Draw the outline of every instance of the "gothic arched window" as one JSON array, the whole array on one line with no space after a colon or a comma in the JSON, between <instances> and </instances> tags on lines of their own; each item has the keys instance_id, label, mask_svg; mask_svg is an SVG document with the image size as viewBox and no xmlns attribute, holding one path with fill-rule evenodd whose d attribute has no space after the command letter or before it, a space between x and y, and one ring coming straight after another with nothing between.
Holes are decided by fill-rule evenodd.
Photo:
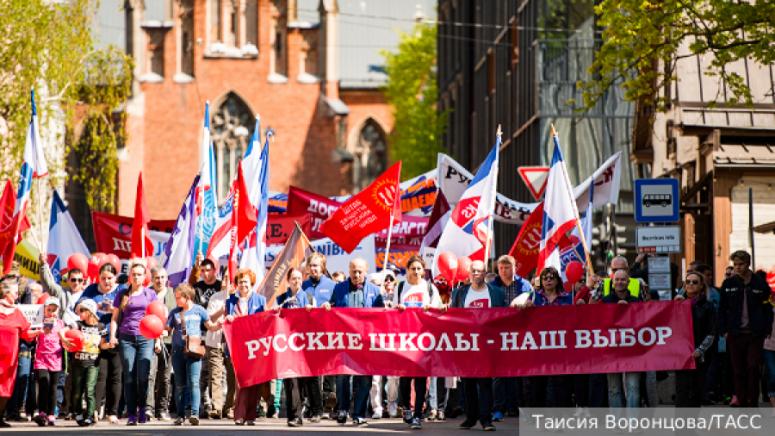
<instances>
[{"instance_id":1,"label":"gothic arched window","mask_svg":"<svg viewBox=\"0 0 775 436\"><path fill-rule=\"evenodd\" d=\"M384 131L374 119L369 118L364 124L360 131L353 150L354 159L353 172L353 182L355 190L358 191L364 188L386 170L388 161L386 140Z\"/></svg>"},{"instance_id":2,"label":"gothic arched window","mask_svg":"<svg viewBox=\"0 0 775 436\"><path fill-rule=\"evenodd\" d=\"M231 183L236 175L237 165L243 156L254 129L254 117L250 110L243 100L231 91L212 115L211 126L211 132L217 166L218 193L221 200L227 197Z\"/></svg>"}]
</instances>

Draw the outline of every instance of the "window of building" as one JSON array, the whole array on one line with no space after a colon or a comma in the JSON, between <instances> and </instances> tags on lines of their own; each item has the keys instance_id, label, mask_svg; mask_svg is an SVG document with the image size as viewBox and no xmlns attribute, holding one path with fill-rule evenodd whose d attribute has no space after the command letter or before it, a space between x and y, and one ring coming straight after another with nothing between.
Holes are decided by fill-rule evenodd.
<instances>
[{"instance_id":1,"label":"window of building","mask_svg":"<svg viewBox=\"0 0 775 436\"><path fill-rule=\"evenodd\" d=\"M214 146L217 170L218 190L221 200L227 197L232 180L236 175L237 166L246 149L254 127L254 117L248 106L240 97L233 93L229 93L213 114L211 122L211 136Z\"/></svg>"},{"instance_id":2,"label":"window of building","mask_svg":"<svg viewBox=\"0 0 775 436\"><path fill-rule=\"evenodd\" d=\"M355 158L353 166L353 183L355 190L360 190L366 187L382 173L387 169L387 154L386 137L384 131L377 122L370 118L366 121L361 129L356 143L353 150L353 154Z\"/></svg>"},{"instance_id":3,"label":"window of building","mask_svg":"<svg viewBox=\"0 0 775 436\"><path fill-rule=\"evenodd\" d=\"M258 0L207 0L207 24L205 38L207 42L205 55L209 57L244 57L253 58L258 55Z\"/></svg>"},{"instance_id":4,"label":"window of building","mask_svg":"<svg viewBox=\"0 0 775 436\"><path fill-rule=\"evenodd\" d=\"M276 0L271 3L270 30L270 45L271 49L270 58L270 70L269 81L273 83L283 83L287 82L287 63L288 63L286 46L285 42L287 37L286 31L287 27L287 21L286 10L283 3Z\"/></svg>"},{"instance_id":5,"label":"window of building","mask_svg":"<svg viewBox=\"0 0 775 436\"><path fill-rule=\"evenodd\" d=\"M194 75L194 9L193 0L181 0L178 17L179 21L178 48L179 63L178 72L183 75L176 76L176 80L190 80Z\"/></svg>"}]
</instances>

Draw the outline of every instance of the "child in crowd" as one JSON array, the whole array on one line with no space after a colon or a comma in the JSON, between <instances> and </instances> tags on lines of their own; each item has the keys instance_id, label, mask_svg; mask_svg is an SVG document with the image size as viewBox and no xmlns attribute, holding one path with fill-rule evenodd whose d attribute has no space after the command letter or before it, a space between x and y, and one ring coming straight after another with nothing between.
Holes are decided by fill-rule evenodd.
<instances>
[{"instance_id":1,"label":"child in crowd","mask_svg":"<svg viewBox=\"0 0 775 436\"><path fill-rule=\"evenodd\" d=\"M32 419L40 426L55 425L56 416L55 409L57 403L56 399L57 387L62 371L63 351L62 342L67 340L64 337L64 322L57 316L60 309L60 301L56 298L50 297L45 300L44 309L44 321L42 330L36 330L35 334L37 343L33 368L35 372L38 388L38 404L39 414Z\"/></svg>"},{"instance_id":2,"label":"child in crowd","mask_svg":"<svg viewBox=\"0 0 775 436\"><path fill-rule=\"evenodd\" d=\"M74 354L72 373L73 405L73 411L76 415L76 421L79 426L92 426L95 422L95 393L99 370L97 359L101 349L107 348L106 336L107 332L106 326L99 322L99 316L97 310L97 304L92 300L83 300L77 308L79 319L75 326L83 335L83 347ZM83 401L84 393L86 398L86 411L83 410Z\"/></svg>"}]
</instances>

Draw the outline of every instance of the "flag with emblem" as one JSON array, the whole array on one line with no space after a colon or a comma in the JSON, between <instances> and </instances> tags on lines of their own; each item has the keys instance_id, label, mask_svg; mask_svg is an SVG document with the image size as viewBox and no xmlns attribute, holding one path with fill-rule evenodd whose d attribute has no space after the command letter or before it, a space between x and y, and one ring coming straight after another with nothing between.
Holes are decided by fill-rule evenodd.
<instances>
[{"instance_id":1,"label":"flag with emblem","mask_svg":"<svg viewBox=\"0 0 775 436\"><path fill-rule=\"evenodd\" d=\"M453 209L438 242L433 265L433 277L440 273L438 269L437 260L440 253L449 252L458 257L467 256L473 260L484 260L487 251L486 247L492 239L491 230L496 197L498 171L499 149L501 142L499 135L496 143Z\"/></svg>"},{"instance_id":2,"label":"flag with emblem","mask_svg":"<svg viewBox=\"0 0 775 436\"><path fill-rule=\"evenodd\" d=\"M542 236L537 260L536 271L542 271L545 267L552 266L561 271L561 265L559 244L571 230L576 227L579 217L574 194L569 179L566 166L561 151L557 133L552 127L552 134L554 145L554 149L545 192L542 225Z\"/></svg>"}]
</instances>

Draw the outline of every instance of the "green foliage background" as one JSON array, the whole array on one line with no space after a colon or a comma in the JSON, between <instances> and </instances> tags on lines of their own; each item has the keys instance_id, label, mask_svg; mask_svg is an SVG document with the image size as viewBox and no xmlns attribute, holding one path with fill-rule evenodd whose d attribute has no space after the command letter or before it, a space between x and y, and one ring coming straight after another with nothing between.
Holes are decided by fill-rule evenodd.
<instances>
[{"instance_id":1,"label":"green foliage background","mask_svg":"<svg viewBox=\"0 0 775 436\"><path fill-rule=\"evenodd\" d=\"M775 60L775 1L685 0L602 0L595 7L599 26L603 29L602 44L598 50L591 72L597 77L585 84L585 103L590 107L610 87L621 81L627 99L652 106L658 110L665 110L666 102L655 92L665 84L682 78L675 76L674 66L677 59L701 54L711 60L705 74L725 81L730 93L717 95L716 102L752 104L752 95L745 78L729 67L731 63L743 59L752 60L762 65L771 65Z\"/></svg>"},{"instance_id":2,"label":"green foliage background","mask_svg":"<svg viewBox=\"0 0 775 436\"><path fill-rule=\"evenodd\" d=\"M386 62L386 70L388 80L385 92L388 101L392 106L395 120L394 127L389 139L391 160L402 160L402 178L407 179L423 173L436 167L436 153L444 150L441 141L446 115L437 111L438 87L436 72L436 39L437 31L435 25L418 24L412 33L402 34L397 52L383 52Z\"/></svg>"},{"instance_id":3,"label":"green foliage background","mask_svg":"<svg viewBox=\"0 0 775 436\"><path fill-rule=\"evenodd\" d=\"M0 0L0 27L3 31L3 42L0 46L0 178L10 178L17 183L30 113L29 89L35 89L42 137L51 142L47 130L60 121L62 112L68 134L54 139L55 143L44 143L51 177L46 180L51 185L60 184L66 159L55 159L51 154L57 149L75 153L80 164L76 172L64 176L83 183L87 194L87 201L93 209L112 210L115 202L116 145L123 129L116 126L123 121L122 116L111 116L112 112L128 98L131 87L131 60L116 48L94 49L91 32L92 19L96 12L97 2L93 0L71 0L64 2L41 0ZM73 128L80 123L86 123L84 131L89 133L77 138L72 136ZM75 111L77 105L86 105L85 111ZM75 119L76 113L85 114L85 119ZM70 140L68 148L64 147L65 138Z\"/></svg>"}]
</instances>

